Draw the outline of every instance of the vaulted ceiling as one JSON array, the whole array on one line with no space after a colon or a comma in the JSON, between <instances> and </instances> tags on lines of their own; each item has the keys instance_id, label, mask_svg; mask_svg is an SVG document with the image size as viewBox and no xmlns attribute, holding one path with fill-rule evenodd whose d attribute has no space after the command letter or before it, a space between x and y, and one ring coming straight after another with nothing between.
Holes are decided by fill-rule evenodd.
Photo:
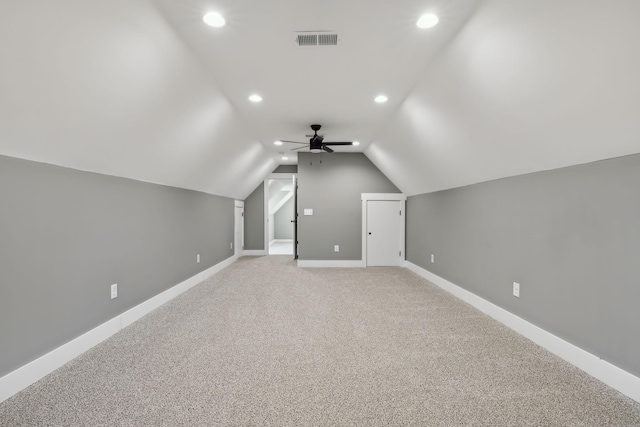
<instances>
[{"instance_id":1,"label":"vaulted ceiling","mask_svg":"<svg viewBox=\"0 0 640 427\"><path fill-rule=\"evenodd\" d=\"M411 195L640 152L640 2L636 0L383 0L268 1L248 0L5 0L0 3L0 154L243 199L279 164L296 163L296 144L273 145L276 140L306 141L310 123L322 123L325 140L360 141L360 146L335 148L345 152L364 152L404 193ZM295 36L320 31L338 35L336 46L298 46ZM439 24L426 30L416 27L417 19L426 12L439 16ZM214 29L202 21L208 11L221 13L227 25ZM380 93L388 97L386 104L373 102ZM247 97L259 93L263 102L253 103Z\"/></svg>"}]
</instances>

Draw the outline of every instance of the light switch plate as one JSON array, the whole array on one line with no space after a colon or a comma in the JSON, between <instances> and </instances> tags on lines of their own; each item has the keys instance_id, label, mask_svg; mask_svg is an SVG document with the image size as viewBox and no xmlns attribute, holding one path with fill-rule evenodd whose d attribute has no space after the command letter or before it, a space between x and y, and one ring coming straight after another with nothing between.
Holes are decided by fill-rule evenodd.
<instances>
[{"instance_id":1,"label":"light switch plate","mask_svg":"<svg viewBox=\"0 0 640 427\"><path fill-rule=\"evenodd\" d=\"M304 215L311 216L309 215L313 215L313 209L304 209Z\"/></svg>"}]
</instances>

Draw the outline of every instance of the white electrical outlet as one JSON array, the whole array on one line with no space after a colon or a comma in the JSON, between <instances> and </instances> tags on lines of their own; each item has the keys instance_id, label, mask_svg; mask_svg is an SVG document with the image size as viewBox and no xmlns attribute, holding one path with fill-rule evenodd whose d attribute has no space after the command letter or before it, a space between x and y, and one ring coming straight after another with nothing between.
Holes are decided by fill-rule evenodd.
<instances>
[{"instance_id":1,"label":"white electrical outlet","mask_svg":"<svg viewBox=\"0 0 640 427\"><path fill-rule=\"evenodd\" d=\"M520 284L516 282L513 282L513 296L518 297L520 297Z\"/></svg>"},{"instance_id":2,"label":"white electrical outlet","mask_svg":"<svg viewBox=\"0 0 640 427\"><path fill-rule=\"evenodd\" d=\"M198 263L200 263L200 254L197 254L196 261Z\"/></svg>"},{"instance_id":3,"label":"white electrical outlet","mask_svg":"<svg viewBox=\"0 0 640 427\"><path fill-rule=\"evenodd\" d=\"M435 259L434 254L431 254L431 263L434 263L435 261Z\"/></svg>"},{"instance_id":4,"label":"white electrical outlet","mask_svg":"<svg viewBox=\"0 0 640 427\"><path fill-rule=\"evenodd\" d=\"M334 252L339 252L339 245L335 245L334 248Z\"/></svg>"},{"instance_id":5,"label":"white electrical outlet","mask_svg":"<svg viewBox=\"0 0 640 427\"><path fill-rule=\"evenodd\" d=\"M233 249L233 242L231 242L230 245L230 249Z\"/></svg>"},{"instance_id":6,"label":"white electrical outlet","mask_svg":"<svg viewBox=\"0 0 640 427\"><path fill-rule=\"evenodd\" d=\"M110 291L111 299L113 299L117 298L118 295L117 284L112 284L110 288Z\"/></svg>"}]
</instances>

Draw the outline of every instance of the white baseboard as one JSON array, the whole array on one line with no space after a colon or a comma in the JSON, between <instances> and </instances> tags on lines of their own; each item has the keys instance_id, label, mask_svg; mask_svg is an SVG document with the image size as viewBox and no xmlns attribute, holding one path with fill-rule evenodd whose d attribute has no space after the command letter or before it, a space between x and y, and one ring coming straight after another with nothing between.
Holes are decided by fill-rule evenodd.
<instances>
[{"instance_id":1,"label":"white baseboard","mask_svg":"<svg viewBox=\"0 0 640 427\"><path fill-rule=\"evenodd\" d=\"M484 313L504 324L547 350L636 401L640 403L640 378L633 375L602 359L546 331L478 296L406 260L405 267L478 309Z\"/></svg>"},{"instance_id":2,"label":"white baseboard","mask_svg":"<svg viewBox=\"0 0 640 427\"><path fill-rule=\"evenodd\" d=\"M267 255L266 250L244 250L242 254L242 256L265 256Z\"/></svg>"},{"instance_id":3,"label":"white baseboard","mask_svg":"<svg viewBox=\"0 0 640 427\"><path fill-rule=\"evenodd\" d=\"M318 267L330 267L353 268L357 268L366 267L365 261L361 260L297 260L297 267L307 268Z\"/></svg>"},{"instance_id":4,"label":"white baseboard","mask_svg":"<svg viewBox=\"0 0 640 427\"><path fill-rule=\"evenodd\" d=\"M52 372L113 335L162 305L233 263L238 257L233 256L153 297L55 349L33 361L0 378L0 403L4 401Z\"/></svg>"}]
</instances>

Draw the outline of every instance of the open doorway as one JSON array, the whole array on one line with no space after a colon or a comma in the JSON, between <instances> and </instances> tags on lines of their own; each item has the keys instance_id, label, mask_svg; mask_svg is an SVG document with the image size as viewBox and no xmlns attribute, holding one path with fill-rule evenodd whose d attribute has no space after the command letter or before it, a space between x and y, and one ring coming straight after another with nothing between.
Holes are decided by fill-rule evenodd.
<instances>
[{"instance_id":1,"label":"open doorway","mask_svg":"<svg viewBox=\"0 0 640 427\"><path fill-rule=\"evenodd\" d=\"M294 255L294 247L295 233L294 229L295 201L295 189L291 177L286 178L275 178L266 180L266 185L267 231L268 255Z\"/></svg>"}]
</instances>

